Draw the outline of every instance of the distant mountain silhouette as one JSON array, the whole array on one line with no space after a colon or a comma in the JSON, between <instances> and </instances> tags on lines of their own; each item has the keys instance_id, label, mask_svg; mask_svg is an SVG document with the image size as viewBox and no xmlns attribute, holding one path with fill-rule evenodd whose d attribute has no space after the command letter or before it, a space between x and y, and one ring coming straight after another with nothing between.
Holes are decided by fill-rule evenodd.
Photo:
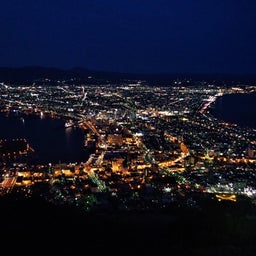
<instances>
[{"instance_id":1,"label":"distant mountain silhouette","mask_svg":"<svg viewBox=\"0 0 256 256\"><path fill-rule=\"evenodd\" d=\"M203 81L211 83L231 84L244 83L250 84L256 82L256 74L209 74L181 73L147 73L149 74L111 72L105 71L97 71L79 67L75 67L70 69L63 69L50 67L32 66L25 67L19 67L15 68L7 67L0 67L0 82L15 84L23 84L30 85L34 83L39 84L53 84L59 81L67 80L67 84L70 80L74 84L89 83L93 84L112 83L121 83L128 80L141 80L153 85L168 85L172 84L174 80L185 81Z\"/></svg>"}]
</instances>

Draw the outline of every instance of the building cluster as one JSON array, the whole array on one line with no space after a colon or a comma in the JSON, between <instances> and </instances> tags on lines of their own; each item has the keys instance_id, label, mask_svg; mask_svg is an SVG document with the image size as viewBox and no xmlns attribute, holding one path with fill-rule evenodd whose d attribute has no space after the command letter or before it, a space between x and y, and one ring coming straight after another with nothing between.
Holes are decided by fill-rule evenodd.
<instances>
[{"instance_id":1,"label":"building cluster","mask_svg":"<svg viewBox=\"0 0 256 256\"><path fill-rule=\"evenodd\" d=\"M84 85L79 86L68 84L64 81L54 86L14 86L2 84L0 88L0 111L5 114L15 113L19 116L30 115L47 116L65 119L68 124L62 129L71 129L75 126L85 130L84 147L89 153L89 158L80 163L64 163L41 165L31 165L24 160L20 162L16 159L4 161L5 152L0 150L2 162L0 166L1 180L1 195L14 192L28 196L36 192L50 202L58 204L70 204L88 211L99 211L118 210L122 211L171 209L175 206L200 207L201 198L209 197L219 200L238 200L240 196L245 196L253 202L256 197L255 171L256 167L256 129L242 127L216 119L212 113L216 99L224 94L245 93L252 93L256 91L256 87L250 86L224 87L201 82L183 85L178 83L165 87L147 86L143 81L128 81L124 84Z\"/></svg>"}]
</instances>

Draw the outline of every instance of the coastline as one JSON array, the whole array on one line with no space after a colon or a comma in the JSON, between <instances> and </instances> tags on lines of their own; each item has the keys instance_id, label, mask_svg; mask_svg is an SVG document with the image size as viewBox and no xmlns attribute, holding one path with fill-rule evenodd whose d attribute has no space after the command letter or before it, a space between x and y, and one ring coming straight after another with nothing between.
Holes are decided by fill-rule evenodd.
<instances>
[{"instance_id":1,"label":"coastline","mask_svg":"<svg viewBox=\"0 0 256 256\"><path fill-rule=\"evenodd\" d=\"M242 128L256 129L256 109L256 96L256 92L250 92L248 93L228 93L217 97L207 108L209 112L212 116L220 121L228 122L228 123L237 125Z\"/></svg>"},{"instance_id":2,"label":"coastline","mask_svg":"<svg viewBox=\"0 0 256 256\"><path fill-rule=\"evenodd\" d=\"M0 113L0 120L2 128L0 134L0 139L26 139L34 150L35 161L38 161L35 159L41 159L43 163L47 164L47 163L72 162L86 161L85 151L83 146L84 140L84 130L79 128L71 129L64 128L65 118L53 118L50 116L44 116L44 118L40 118L39 116L33 116L31 115L23 117L24 121L20 120L20 116L5 116L5 113Z\"/></svg>"}]
</instances>

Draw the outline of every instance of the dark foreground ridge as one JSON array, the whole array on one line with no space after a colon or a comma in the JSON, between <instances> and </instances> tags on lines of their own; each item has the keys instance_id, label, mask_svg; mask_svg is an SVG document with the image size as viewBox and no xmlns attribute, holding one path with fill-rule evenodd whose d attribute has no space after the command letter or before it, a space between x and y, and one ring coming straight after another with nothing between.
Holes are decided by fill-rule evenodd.
<instances>
[{"instance_id":1,"label":"dark foreground ridge","mask_svg":"<svg viewBox=\"0 0 256 256\"><path fill-rule=\"evenodd\" d=\"M239 203L223 202L206 202L200 211L184 208L166 212L136 212L124 213L118 212L95 214L84 213L77 209L65 206L58 206L52 205L36 197L24 199L13 198L9 197L0 198L1 214L1 242L6 241L34 245L39 244L44 251L50 243L53 250L69 252L79 251L82 246L86 251L95 250L99 253L118 255L122 254L127 255L144 253L148 255L159 255L167 251L169 255L251 255L256 249L255 241L256 237L256 219L251 215L247 215L248 206L246 202Z\"/></svg>"}]
</instances>

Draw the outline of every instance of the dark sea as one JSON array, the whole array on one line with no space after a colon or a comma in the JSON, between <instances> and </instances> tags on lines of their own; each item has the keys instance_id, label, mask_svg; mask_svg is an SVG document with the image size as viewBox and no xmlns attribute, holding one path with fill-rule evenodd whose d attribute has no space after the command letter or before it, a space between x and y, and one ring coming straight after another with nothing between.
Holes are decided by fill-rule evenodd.
<instances>
[{"instance_id":1,"label":"dark sea","mask_svg":"<svg viewBox=\"0 0 256 256\"><path fill-rule=\"evenodd\" d=\"M12 114L6 116L6 114L0 114L0 139L12 139L25 138L30 145L35 151L33 155L33 163L40 163L44 164L53 163L66 163L85 162L88 158L88 156L83 145L84 141L84 130L77 128L65 128L64 126L65 120L59 119L53 119L49 117L40 118L39 116L23 116L23 117Z\"/></svg>"},{"instance_id":2,"label":"dark sea","mask_svg":"<svg viewBox=\"0 0 256 256\"><path fill-rule=\"evenodd\" d=\"M215 117L226 122L234 123L242 127L247 127L251 128L256 129L256 93L249 94L228 94L218 98L214 104L214 108L212 112Z\"/></svg>"}]
</instances>

